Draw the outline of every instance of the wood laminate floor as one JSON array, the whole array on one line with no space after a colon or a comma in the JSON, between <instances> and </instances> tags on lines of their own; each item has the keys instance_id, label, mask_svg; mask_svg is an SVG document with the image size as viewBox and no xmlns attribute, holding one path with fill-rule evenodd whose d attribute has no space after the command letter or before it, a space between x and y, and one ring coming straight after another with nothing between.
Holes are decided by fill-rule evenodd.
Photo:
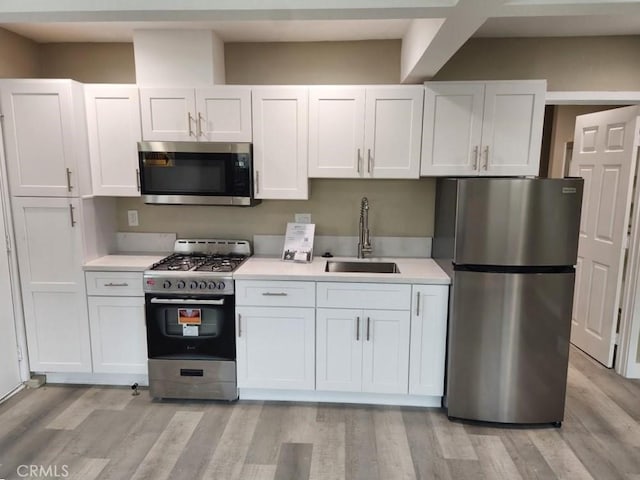
<instances>
[{"instance_id":1,"label":"wood laminate floor","mask_svg":"<svg viewBox=\"0 0 640 480\"><path fill-rule=\"evenodd\" d=\"M437 409L241 401L233 404L191 401L152 401L146 391L135 397L128 388L49 386L21 392L0 406L0 479L55 478L118 480L210 479L214 480L351 479L374 480L407 479L596 479L640 480L640 381L625 380L578 351L571 350L566 413L562 428L499 428L449 421L443 410ZM28 472L31 465L40 470Z\"/></svg>"}]
</instances>

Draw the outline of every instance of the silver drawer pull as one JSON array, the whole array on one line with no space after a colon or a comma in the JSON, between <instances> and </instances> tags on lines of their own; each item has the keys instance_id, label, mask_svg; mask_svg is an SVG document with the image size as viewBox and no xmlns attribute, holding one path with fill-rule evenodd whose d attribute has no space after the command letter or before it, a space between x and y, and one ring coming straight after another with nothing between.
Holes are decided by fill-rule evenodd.
<instances>
[{"instance_id":1,"label":"silver drawer pull","mask_svg":"<svg viewBox=\"0 0 640 480\"><path fill-rule=\"evenodd\" d=\"M284 292L263 292L262 295L265 296L288 296L288 293Z\"/></svg>"},{"instance_id":2,"label":"silver drawer pull","mask_svg":"<svg viewBox=\"0 0 640 480\"><path fill-rule=\"evenodd\" d=\"M127 287L130 285L127 283L113 283L111 282L103 285L106 287Z\"/></svg>"},{"instance_id":3,"label":"silver drawer pull","mask_svg":"<svg viewBox=\"0 0 640 480\"><path fill-rule=\"evenodd\" d=\"M208 300L204 299L202 300L190 299L174 298L170 299L153 297L151 300L151 303L156 304L176 304L211 305L224 305L224 299L214 300Z\"/></svg>"}]
</instances>

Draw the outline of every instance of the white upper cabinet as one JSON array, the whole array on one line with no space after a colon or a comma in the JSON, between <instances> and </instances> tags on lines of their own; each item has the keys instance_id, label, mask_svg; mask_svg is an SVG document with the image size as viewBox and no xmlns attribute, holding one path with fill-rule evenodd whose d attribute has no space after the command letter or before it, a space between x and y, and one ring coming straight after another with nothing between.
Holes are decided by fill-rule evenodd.
<instances>
[{"instance_id":1,"label":"white upper cabinet","mask_svg":"<svg viewBox=\"0 0 640 480\"><path fill-rule=\"evenodd\" d=\"M378 87L310 87L309 106L309 177L356 178L419 178L420 147L422 126L422 106L423 88L419 86L382 86Z\"/></svg>"},{"instance_id":2,"label":"white upper cabinet","mask_svg":"<svg viewBox=\"0 0 640 480\"><path fill-rule=\"evenodd\" d=\"M10 190L12 196L74 197L91 194L83 89L81 84L68 80L1 80L0 85L1 97L1 110L4 117L4 127Z\"/></svg>"},{"instance_id":3,"label":"white upper cabinet","mask_svg":"<svg viewBox=\"0 0 640 480\"><path fill-rule=\"evenodd\" d=\"M142 121L142 136L145 141L198 141L221 142L251 142L251 90L247 87L217 86L203 89L176 88L140 88L140 94Z\"/></svg>"},{"instance_id":4,"label":"white upper cabinet","mask_svg":"<svg viewBox=\"0 0 640 480\"><path fill-rule=\"evenodd\" d=\"M308 89L301 87L264 87L253 89L252 95L253 123L253 149L255 192L255 197L261 199L308 199L308 149Z\"/></svg>"},{"instance_id":5,"label":"white upper cabinet","mask_svg":"<svg viewBox=\"0 0 640 480\"><path fill-rule=\"evenodd\" d=\"M388 87L370 88L366 89L365 137L363 175L375 178L419 178L421 137L422 133L423 87L419 86L407 86L405 87Z\"/></svg>"},{"instance_id":6,"label":"white upper cabinet","mask_svg":"<svg viewBox=\"0 0 640 480\"><path fill-rule=\"evenodd\" d=\"M538 175L546 88L546 82L542 80L527 81L465 82L428 82L425 86L424 112L421 169L422 176L463 175Z\"/></svg>"},{"instance_id":7,"label":"white upper cabinet","mask_svg":"<svg viewBox=\"0 0 640 480\"><path fill-rule=\"evenodd\" d=\"M140 109L138 89L135 85L85 85L85 99L93 191L94 195L103 196L140 196L137 142L141 141Z\"/></svg>"}]
</instances>

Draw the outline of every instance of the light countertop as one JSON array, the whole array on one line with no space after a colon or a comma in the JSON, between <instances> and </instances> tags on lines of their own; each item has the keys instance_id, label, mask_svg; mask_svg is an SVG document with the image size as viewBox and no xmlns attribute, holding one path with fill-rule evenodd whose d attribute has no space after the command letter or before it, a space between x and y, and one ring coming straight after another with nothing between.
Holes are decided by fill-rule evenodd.
<instances>
[{"instance_id":1,"label":"light countertop","mask_svg":"<svg viewBox=\"0 0 640 480\"><path fill-rule=\"evenodd\" d=\"M358 259L341 257L325 258L316 258L310 263L283 262L280 258L252 256L233 273L233 279L238 280L296 280L350 282L412 283L437 284L450 284L451 280L447 274L430 258L376 258ZM398 265L399 273L368 273L324 272L325 266L327 260L331 261L394 262Z\"/></svg>"},{"instance_id":2,"label":"light countertop","mask_svg":"<svg viewBox=\"0 0 640 480\"><path fill-rule=\"evenodd\" d=\"M109 255L98 258L87 263L82 267L86 271L136 271L143 272L153 264L166 257L168 254L142 254L138 255L132 254L124 254L120 255Z\"/></svg>"}]
</instances>

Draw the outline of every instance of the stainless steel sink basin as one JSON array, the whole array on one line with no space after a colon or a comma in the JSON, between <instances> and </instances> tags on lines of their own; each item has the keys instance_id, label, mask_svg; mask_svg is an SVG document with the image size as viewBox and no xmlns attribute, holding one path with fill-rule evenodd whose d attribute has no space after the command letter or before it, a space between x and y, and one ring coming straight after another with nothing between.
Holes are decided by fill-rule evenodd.
<instances>
[{"instance_id":1,"label":"stainless steel sink basin","mask_svg":"<svg viewBox=\"0 0 640 480\"><path fill-rule=\"evenodd\" d=\"M368 262L346 261L327 261L326 263L325 272L335 272L368 273L400 273L397 264L392 262Z\"/></svg>"}]
</instances>

